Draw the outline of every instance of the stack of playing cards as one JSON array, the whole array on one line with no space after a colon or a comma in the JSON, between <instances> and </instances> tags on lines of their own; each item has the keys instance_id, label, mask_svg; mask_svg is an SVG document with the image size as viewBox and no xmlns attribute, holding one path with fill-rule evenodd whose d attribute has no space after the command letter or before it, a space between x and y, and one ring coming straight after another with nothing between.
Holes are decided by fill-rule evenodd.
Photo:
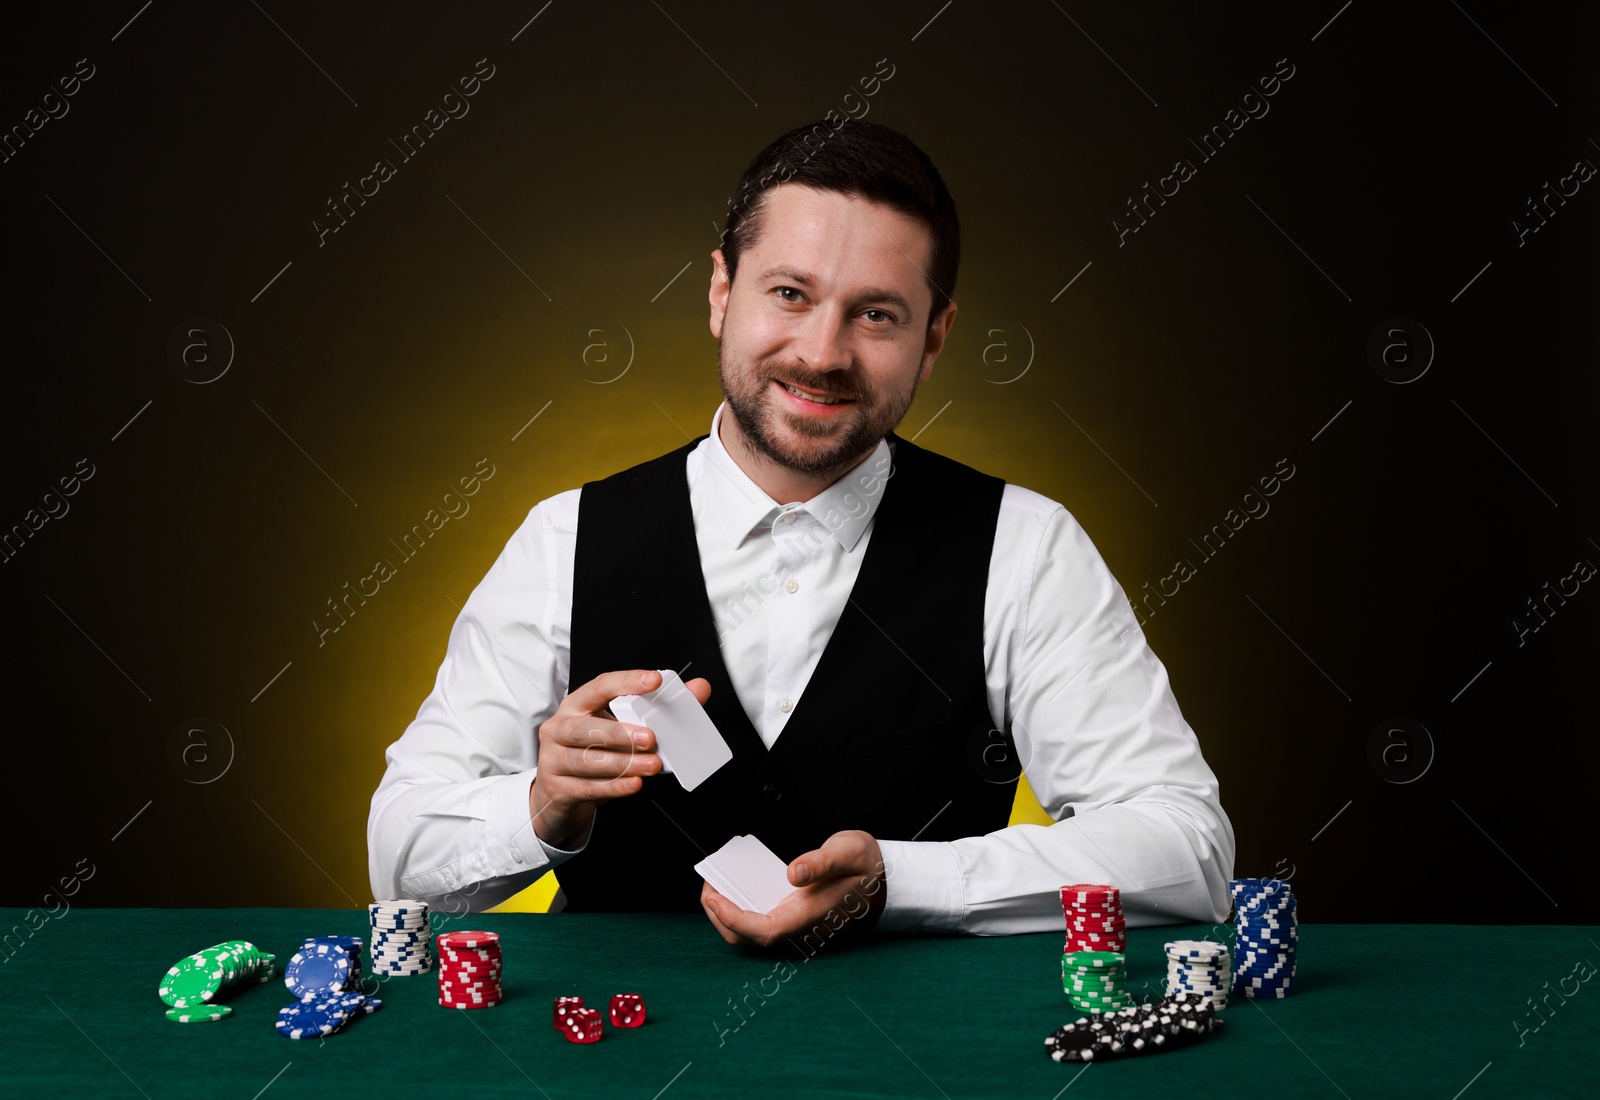
<instances>
[{"instance_id":1,"label":"stack of playing cards","mask_svg":"<svg viewBox=\"0 0 1600 1100\"><path fill-rule=\"evenodd\" d=\"M757 838L751 835L734 836L720 849L695 866L695 870L719 892L742 909L767 915L796 888L789 883L786 864Z\"/></svg>"},{"instance_id":2,"label":"stack of playing cards","mask_svg":"<svg viewBox=\"0 0 1600 1100\"><path fill-rule=\"evenodd\" d=\"M688 690L675 671L659 669L662 685L650 693L621 695L611 701L610 710L617 720L646 727L655 733L658 753L662 757L664 774L674 774L684 789L689 792L732 759L732 752L693 693Z\"/></svg>"}]
</instances>

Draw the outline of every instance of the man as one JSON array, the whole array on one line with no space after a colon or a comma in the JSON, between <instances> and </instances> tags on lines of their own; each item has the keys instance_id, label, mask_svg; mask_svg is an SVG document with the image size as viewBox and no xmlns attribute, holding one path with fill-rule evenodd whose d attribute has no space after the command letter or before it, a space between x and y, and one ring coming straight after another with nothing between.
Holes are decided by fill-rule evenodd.
<instances>
[{"instance_id":1,"label":"man","mask_svg":"<svg viewBox=\"0 0 1600 1100\"><path fill-rule=\"evenodd\" d=\"M723 397L708 434L661 457L538 503L458 616L432 692L388 755L369 821L370 874L377 896L452 897L472 908L491 906L556 867L568 910L702 910L728 943L771 944L827 921L869 928L990 934L1061 929L1058 887L1081 880L1119 885L1130 925L1224 918L1235 843L1211 772L1123 593L1083 530L1060 504L934 453L893 434L951 332L960 239L955 207L932 161L902 134L870 122L803 127L775 140L748 167L715 260L709 296ZM691 794L662 770L651 730L614 720L610 701L657 688L661 669L677 669L735 755ZM795 892L767 916L742 910L694 875L693 863L743 833L753 833L787 861ZM1008 826L1018 760L1054 824Z\"/></svg>"}]
</instances>

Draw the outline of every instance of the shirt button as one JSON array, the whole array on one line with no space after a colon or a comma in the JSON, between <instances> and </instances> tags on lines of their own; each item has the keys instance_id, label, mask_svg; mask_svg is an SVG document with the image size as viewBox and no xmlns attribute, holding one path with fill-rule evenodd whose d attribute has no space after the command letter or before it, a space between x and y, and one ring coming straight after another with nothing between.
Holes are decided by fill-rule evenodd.
<instances>
[{"instance_id":1,"label":"shirt button","mask_svg":"<svg viewBox=\"0 0 1600 1100\"><path fill-rule=\"evenodd\" d=\"M789 524L795 523L796 518L796 514L792 512L785 514L782 518L782 522Z\"/></svg>"},{"instance_id":2,"label":"shirt button","mask_svg":"<svg viewBox=\"0 0 1600 1100\"><path fill-rule=\"evenodd\" d=\"M523 857L521 853L517 848L513 847L511 851L514 862L521 864L523 861Z\"/></svg>"},{"instance_id":3,"label":"shirt button","mask_svg":"<svg viewBox=\"0 0 1600 1100\"><path fill-rule=\"evenodd\" d=\"M796 592L799 586L797 580L790 578L785 581L784 587L787 592L792 593Z\"/></svg>"},{"instance_id":4,"label":"shirt button","mask_svg":"<svg viewBox=\"0 0 1600 1100\"><path fill-rule=\"evenodd\" d=\"M763 787L762 794L770 801L778 801L782 796L782 792L779 786L775 783L768 783Z\"/></svg>"},{"instance_id":5,"label":"shirt button","mask_svg":"<svg viewBox=\"0 0 1600 1100\"><path fill-rule=\"evenodd\" d=\"M779 700L777 705L779 710L787 714L791 710L792 704L790 699L786 697Z\"/></svg>"}]
</instances>

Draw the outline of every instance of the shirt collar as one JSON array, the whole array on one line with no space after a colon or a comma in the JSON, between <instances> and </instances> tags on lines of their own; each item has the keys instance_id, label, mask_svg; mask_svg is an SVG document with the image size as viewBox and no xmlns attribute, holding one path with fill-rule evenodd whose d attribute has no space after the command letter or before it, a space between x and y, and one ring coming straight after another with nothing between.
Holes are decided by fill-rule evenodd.
<instances>
[{"instance_id":1,"label":"shirt collar","mask_svg":"<svg viewBox=\"0 0 1600 1100\"><path fill-rule=\"evenodd\" d=\"M781 503L774 500L749 477L724 447L719 434L720 419L727 404L724 400L713 414L709 438L700 444L711 472L702 485L731 546L737 549L751 533L771 527L784 513L797 512L811 515L832 534L846 551L853 551L879 506L890 472L892 448L886 439L880 439L874 451L839 479L804 503Z\"/></svg>"}]
</instances>

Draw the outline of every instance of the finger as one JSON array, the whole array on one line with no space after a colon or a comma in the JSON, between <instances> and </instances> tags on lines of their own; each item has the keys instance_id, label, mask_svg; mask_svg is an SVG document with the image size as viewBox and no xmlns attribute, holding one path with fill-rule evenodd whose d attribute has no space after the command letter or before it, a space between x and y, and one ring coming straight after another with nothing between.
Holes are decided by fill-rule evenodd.
<instances>
[{"instance_id":1,"label":"finger","mask_svg":"<svg viewBox=\"0 0 1600 1100\"><path fill-rule=\"evenodd\" d=\"M599 802L636 794L642 787L642 778L635 776L629 776L600 780L563 776L553 782L550 797L555 801L572 805L588 802Z\"/></svg>"},{"instance_id":2,"label":"finger","mask_svg":"<svg viewBox=\"0 0 1600 1100\"><path fill-rule=\"evenodd\" d=\"M628 749L618 751L597 744L579 748L562 746L551 762L562 774L591 779L610 779L628 775L652 775L661 772L661 760L657 754Z\"/></svg>"},{"instance_id":3,"label":"finger","mask_svg":"<svg viewBox=\"0 0 1600 1100\"><path fill-rule=\"evenodd\" d=\"M584 749L592 747L622 752L635 751L652 751L655 747L654 733L646 727L620 722L615 719L592 715L575 715L560 718L548 724L548 739L558 744Z\"/></svg>"},{"instance_id":4,"label":"finger","mask_svg":"<svg viewBox=\"0 0 1600 1100\"><path fill-rule=\"evenodd\" d=\"M826 840L821 848L804 854L791 863L789 879L796 886L822 882L828 879L862 873L861 862L862 849L856 830L837 832Z\"/></svg>"},{"instance_id":5,"label":"finger","mask_svg":"<svg viewBox=\"0 0 1600 1100\"><path fill-rule=\"evenodd\" d=\"M738 937L740 942L768 947L772 941L772 921L767 915L745 910L713 889L714 903L712 914L722 926Z\"/></svg>"},{"instance_id":6,"label":"finger","mask_svg":"<svg viewBox=\"0 0 1600 1100\"><path fill-rule=\"evenodd\" d=\"M660 673L655 670L636 669L605 673L580 686L564 698L557 711L569 714L593 714L605 707L619 695L648 693L661 685Z\"/></svg>"},{"instance_id":7,"label":"finger","mask_svg":"<svg viewBox=\"0 0 1600 1100\"><path fill-rule=\"evenodd\" d=\"M707 882L703 884L701 899L702 906L711 922L725 941L736 946L748 943L739 934L731 929L719 918L719 914L729 909L737 909Z\"/></svg>"},{"instance_id":8,"label":"finger","mask_svg":"<svg viewBox=\"0 0 1600 1100\"><path fill-rule=\"evenodd\" d=\"M702 677L697 678L687 681L685 685L702 705L708 701L711 693L711 686L708 680Z\"/></svg>"}]
</instances>

